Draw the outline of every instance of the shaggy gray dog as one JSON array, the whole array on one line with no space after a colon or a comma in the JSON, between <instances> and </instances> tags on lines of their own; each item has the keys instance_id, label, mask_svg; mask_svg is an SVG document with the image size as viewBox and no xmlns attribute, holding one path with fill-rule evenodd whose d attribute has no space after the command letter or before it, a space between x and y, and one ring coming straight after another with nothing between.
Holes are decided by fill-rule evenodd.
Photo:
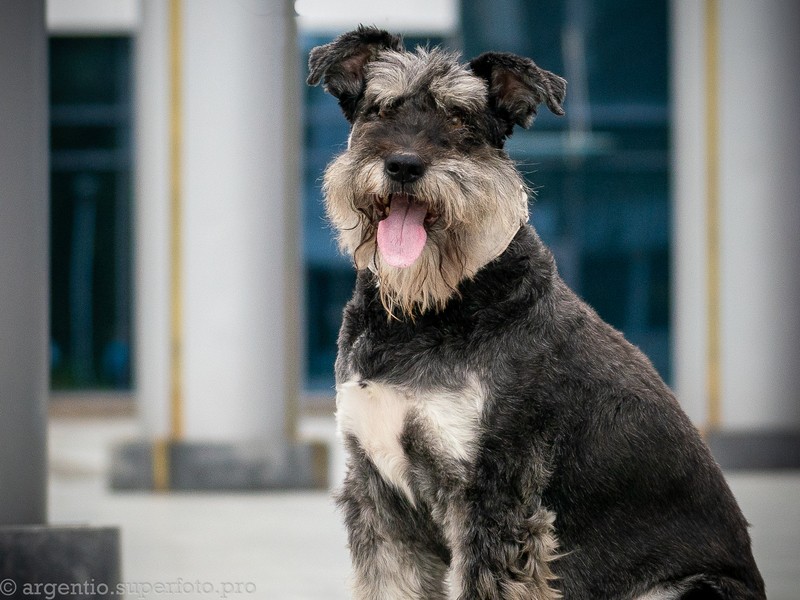
<instances>
[{"instance_id":1,"label":"shaggy gray dog","mask_svg":"<svg viewBox=\"0 0 800 600\"><path fill-rule=\"evenodd\" d=\"M541 102L560 115L567 82L520 56L489 52L463 65L455 55L439 50L405 51L398 36L363 26L311 51L309 84L321 83L337 99L352 128L347 148L327 169L324 183L328 215L359 272L354 296L345 309L336 368L338 426L348 450L348 473L337 500L345 516L354 571L354 595L360 599L632 599L765 598L763 583L752 556L746 522L709 451L647 359L569 290L559 277L551 255L527 223L528 196L523 181L502 147L515 126L529 127Z\"/></svg>"}]
</instances>

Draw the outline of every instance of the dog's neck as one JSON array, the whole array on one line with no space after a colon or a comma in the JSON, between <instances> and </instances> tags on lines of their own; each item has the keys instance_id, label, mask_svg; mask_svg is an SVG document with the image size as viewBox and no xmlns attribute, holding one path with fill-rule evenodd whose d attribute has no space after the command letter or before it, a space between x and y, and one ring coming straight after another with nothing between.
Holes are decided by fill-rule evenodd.
<instances>
[{"instance_id":1,"label":"dog's neck","mask_svg":"<svg viewBox=\"0 0 800 600\"><path fill-rule=\"evenodd\" d=\"M464 278L472 278L484 267L505 252L511 242L517 235L521 227L524 227L525 223L520 223L515 227L509 227L501 228L498 224L497 231L487 232L483 235L478 236L473 242L475 251L471 253L467 261L465 268Z\"/></svg>"}]
</instances>

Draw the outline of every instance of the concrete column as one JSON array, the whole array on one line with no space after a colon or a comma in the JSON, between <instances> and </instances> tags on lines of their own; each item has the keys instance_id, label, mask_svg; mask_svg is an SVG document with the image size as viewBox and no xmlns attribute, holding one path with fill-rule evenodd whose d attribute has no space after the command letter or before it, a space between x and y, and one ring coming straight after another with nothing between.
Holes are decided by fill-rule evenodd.
<instances>
[{"instance_id":1,"label":"concrete column","mask_svg":"<svg viewBox=\"0 0 800 600\"><path fill-rule=\"evenodd\" d=\"M294 460L291 446L299 388L300 234L298 214L300 76L292 2L288 0L248 0L232 3L204 0L182 1L179 22L181 81L179 102L170 102L170 38L168 1L154 0L144 3L137 43L136 92L137 136L136 238L137 399L146 436L183 445L170 468L202 446L239 447L258 448L279 472ZM181 214L174 223L170 217L172 177L179 179ZM170 340L171 306L176 300L181 305L177 346ZM177 272L170 271L172 229L180 235L180 266ZM177 125L181 157L177 166L170 167L170 135ZM177 402L169 387L173 382L179 389ZM216 459L197 459L207 466Z\"/></svg>"},{"instance_id":2,"label":"concrete column","mask_svg":"<svg viewBox=\"0 0 800 600\"><path fill-rule=\"evenodd\" d=\"M289 319L288 308L299 304L299 251L296 176L298 169L299 109L301 98L294 83L299 80L292 3L286 0L249 0L232 4L209 0L184 2L184 150L183 161L184 219L184 344L185 430L187 439L212 440L264 439L282 442L286 436L286 407L298 394L296 342L298 336L297 319Z\"/></svg>"},{"instance_id":3,"label":"concrete column","mask_svg":"<svg viewBox=\"0 0 800 600\"><path fill-rule=\"evenodd\" d=\"M758 3L740 0L721 2L721 74L723 85L720 96L721 140L721 192L725 209L721 212L722 297L723 347L727 349L722 358L724 405L723 420L731 427L800 428L800 233L800 78L796 75L800 60L800 4L787 0L774 0Z\"/></svg>"},{"instance_id":4,"label":"concrete column","mask_svg":"<svg viewBox=\"0 0 800 600\"><path fill-rule=\"evenodd\" d=\"M163 0L142 2L141 20L135 41L135 195L135 235L134 259L135 267L135 358L134 381L137 405L145 435L154 439L168 437L170 428L169 407L170 363L169 343L170 269L169 239L170 231L169 129L169 94L168 3Z\"/></svg>"},{"instance_id":5,"label":"concrete column","mask_svg":"<svg viewBox=\"0 0 800 600\"><path fill-rule=\"evenodd\" d=\"M44 523L46 519L46 403L48 380L48 298L47 51L43 0L0 1L0 157L0 526Z\"/></svg>"},{"instance_id":6,"label":"concrete column","mask_svg":"<svg viewBox=\"0 0 800 600\"><path fill-rule=\"evenodd\" d=\"M800 61L800 4L786 0L771 0L755 3L744 0L726 0L717 3L718 45L718 96L708 111L705 60L709 27L704 10L705 1L673 0L672 42L674 173L674 359L677 394L692 418L700 425L708 424L706 381L708 365L706 354L708 340L706 219L707 177L710 155L706 133L707 115L712 113L719 126L717 163L719 170L719 311L721 403L717 428L731 431L800 430L800 260L800 116L800 79L795 75Z\"/></svg>"},{"instance_id":7,"label":"concrete column","mask_svg":"<svg viewBox=\"0 0 800 600\"><path fill-rule=\"evenodd\" d=\"M0 201L0 577L3 596L18 597L27 584L46 582L73 584L88 581L102 581L112 590L119 580L119 531L113 528L53 527L46 526L47 463L46 458L46 401L48 389L48 168L47 43L44 0L7 0L0 3Z\"/></svg>"},{"instance_id":8,"label":"concrete column","mask_svg":"<svg viewBox=\"0 0 800 600\"><path fill-rule=\"evenodd\" d=\"M706 228L705 208L707 195L706 182L705 96L706 92L704 64L705 48L705 32L702 3L689 0L673 0L671 15L672 82L673 202L673 324L673 368L676 393L684 409L698 426L705 425L708 417L706 388L708 368L707 351L707 289Z\"/></svg>"}]
</instances>

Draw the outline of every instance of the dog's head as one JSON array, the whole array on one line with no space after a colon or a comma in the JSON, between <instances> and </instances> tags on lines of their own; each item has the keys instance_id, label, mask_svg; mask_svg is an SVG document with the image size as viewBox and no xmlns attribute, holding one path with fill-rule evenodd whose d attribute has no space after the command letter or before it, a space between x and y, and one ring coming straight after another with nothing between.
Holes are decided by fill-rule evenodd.
<instances>
[{"instance_id":1,"label":"dog's head","mask_svg":"<svg viewBox=\"0 0 800 600\"><path fill-rule=\"evenodd\" d=\"M442 308L464 278L469 278L503 251L527 217L527 192L522 179L502 147L515 126L529 127L541 102L561 116L567 82L523 57L505 53L485 53L464 65L457 55L437 49L406 51L399 37L374 28L362 27L310 52L308 84L320 84L336 98L352 126L347 149L326 168L324 186L328 216L338 231L341 247L353 256L357 269L370 268L379 277L381 300L391 314Z\"/></svg>"}]
</instances>

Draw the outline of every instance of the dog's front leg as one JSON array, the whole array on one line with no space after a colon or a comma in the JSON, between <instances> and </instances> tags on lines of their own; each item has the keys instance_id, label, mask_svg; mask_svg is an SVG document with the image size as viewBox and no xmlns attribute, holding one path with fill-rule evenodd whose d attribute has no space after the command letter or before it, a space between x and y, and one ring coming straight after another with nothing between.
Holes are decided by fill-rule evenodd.
<instances>
[{"instance_id":1,"label":"dog's front leg","mask_svg":"<svg viewBox=\"0 0 800 600\"><path fill-rule=\"evenodd\" d=\"M355 443L351 443L347 474L343 487L337 497L337 502L344 514L353 568L353 597L358 600L446 600L444 579L446 571L444 543L434 540L435 532L431 529L429 520L416 509L397 489L386 483L372 464Z\"/></svg>"},{"instance_id":2,"label":"dog's front leg","mask_svg":"<svg viewBox=\"0 0 800 600\"><path fill-rule=\"evenodd\" d=\"M448 574L450 600L553 600L561 596L550 584L554 577L549 564L556 556L557 544L554 528L554 514L536 502L521 502L510 493L475 489L467 491L465 502L454 509L448 517L448 536L452 550L451 570Z\"/></svg>"}]
</instances>

